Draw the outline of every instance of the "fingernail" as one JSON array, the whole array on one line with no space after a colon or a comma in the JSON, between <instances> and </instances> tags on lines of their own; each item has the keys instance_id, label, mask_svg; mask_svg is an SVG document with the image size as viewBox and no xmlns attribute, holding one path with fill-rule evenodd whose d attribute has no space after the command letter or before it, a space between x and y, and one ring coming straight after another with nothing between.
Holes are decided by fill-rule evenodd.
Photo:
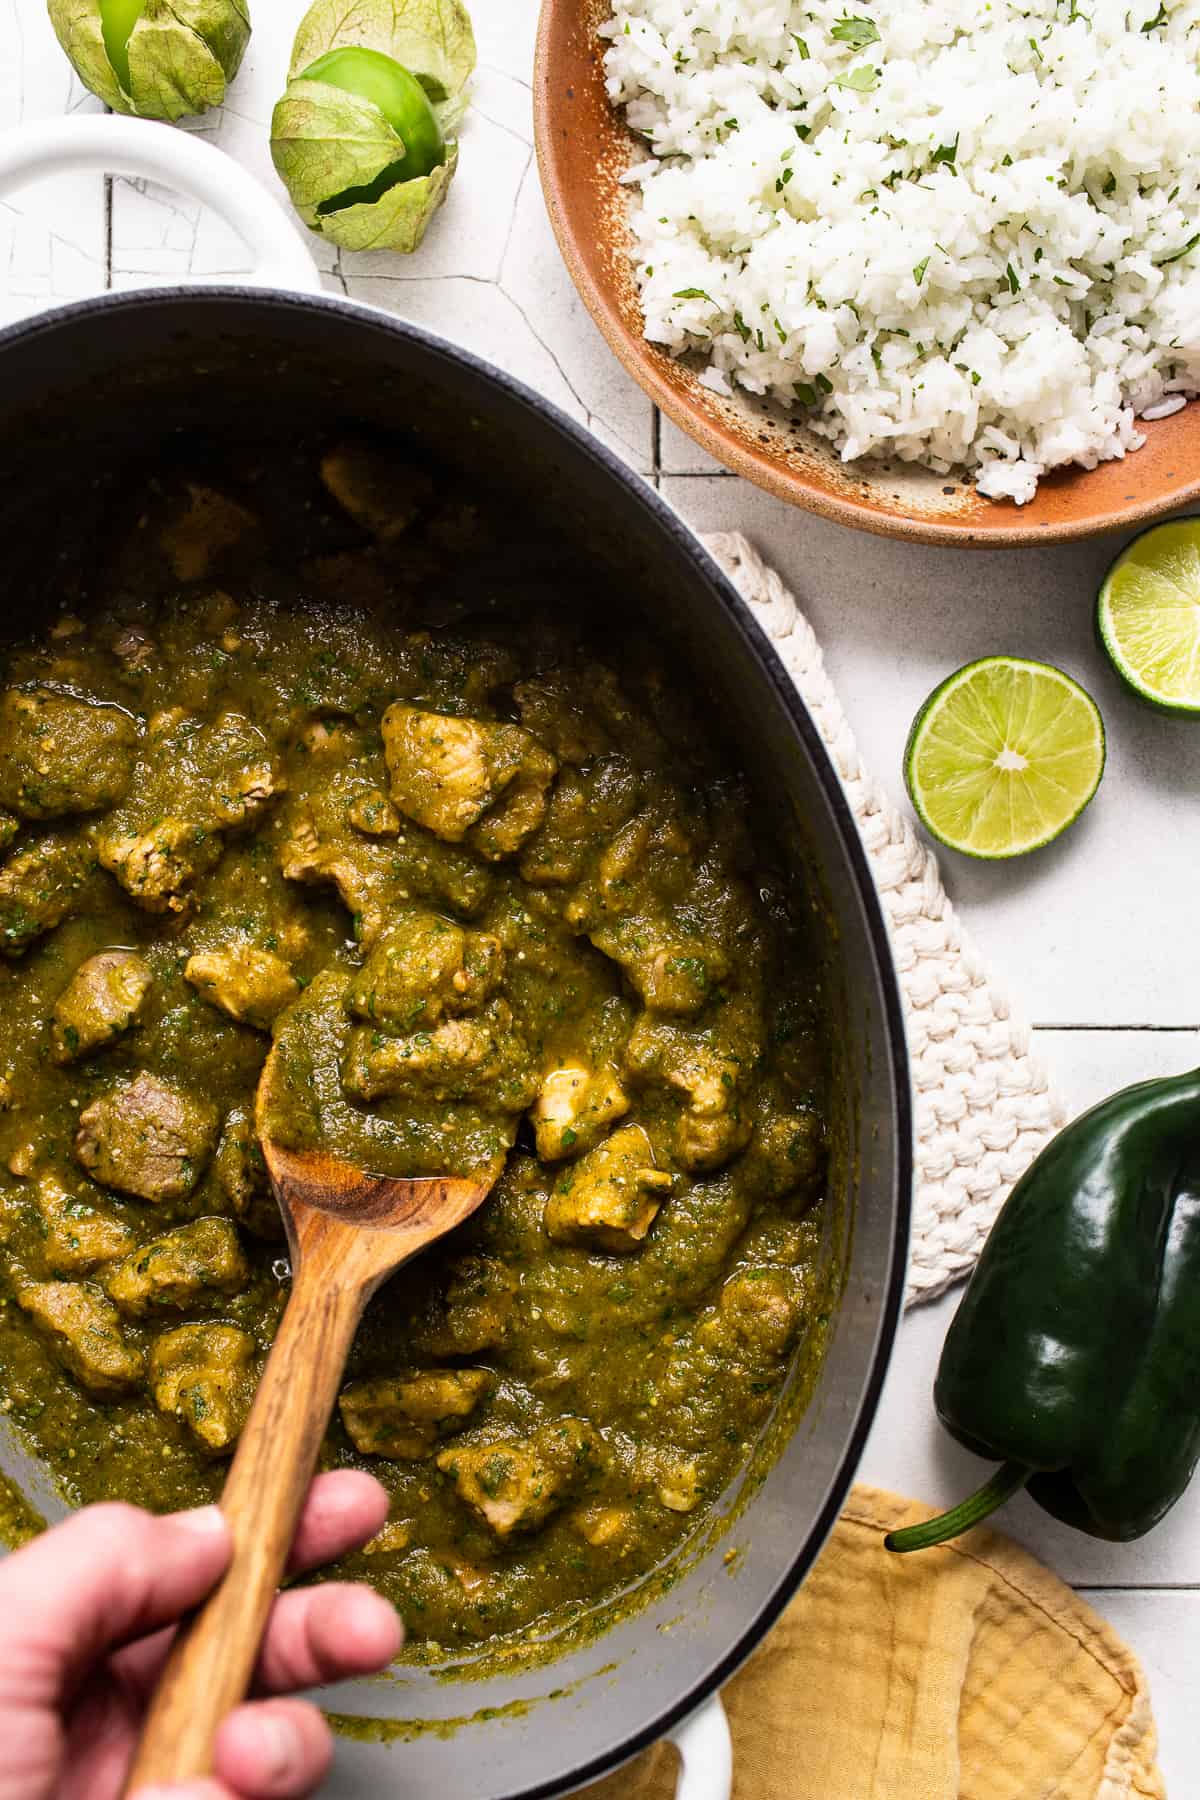
<instances>
[{"instance_id":1,"label":"fingernail","mask_svg":"<svg viewBox=\"0 0 1200 1800\"><path fill-rule=\"evenodd\" d=\"M281 1782L298 1773L303 1757L303 1746L296 1730L286 1719L267 1713L257 1721L260 1751L263 1762L262 1774L268 1776L272 1782Z\"/></svg>"},{"instance_id":2,"label":"fingernail","mask_svg":"<svg viewBox=\"0 0 1200 1800\"><path fill-rule=\"evenodd\" d=\"M227 1534L228 1525L219 1507L215 1505L209 1505L180 1512L172 1515L173 1522L179 1526L202 1537L210 1537ZM175 1789L169 1790L174 1795Z\"/></svg>"}]
</instances>

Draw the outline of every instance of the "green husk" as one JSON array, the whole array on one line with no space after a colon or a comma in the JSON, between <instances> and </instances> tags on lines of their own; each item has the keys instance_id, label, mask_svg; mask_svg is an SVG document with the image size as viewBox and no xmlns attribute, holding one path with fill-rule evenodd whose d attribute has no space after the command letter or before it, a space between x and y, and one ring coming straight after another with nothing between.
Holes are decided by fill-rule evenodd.
<instances>
[{"instance_id":1,"label":"green husk","mask_svg":"<svg viewBox=\"0 0 1200 1800\"><path fill-rule=\"evenodd\" d=\"M466 88L477 57L470 19L459 0L316 0L300 25L293 48L287 89L273 112L271 145L273 160L300 217L309 228L344 249L410 252L419 245L432 217L442 203L457 166L458 150L451 137L466 108ZM406 68L426 91L447 141L445 162L428 175L395 184L374 202L329 208L341 194L368 185L405 154L404 141L374 103L320 80L305 79L304 71L328 51L355 46L382 52Z\"/></svg>"},{"instance_id":2,"label":"green husk","mask_svg":"<svg viewBox=\"0 0 1200 1800\"><path fill-rule=\"evenodd\" d=\"M49 17L60 43L84 84L116 112L171 121L221 103L242 59L252 29L245 0L148 0L128 39L130 80L128 92L121 84L109 60L103 40L99 0L48 0Z\"/></svg>"},{"instance_id":3,"label":"green husk","mask_svg":"<svg viewBox=\"0 0 1200 1800\"><path fill-rule=\"evenodd\" d=\"M470 17L458 0L341 0L316 0L297 29L288 80L299 76L316 58L335 48L358 46L383 52L409 70L421 83L435 105L442 106L460 94L476 66L476 48Z\"/></svg>"},{"instance_id":4,"label":"green husk","mask_svg":"<svg viewBox=\"0 0 1200 1800\"><path fill-rule=\"evenodd\" d=\"M404 154L404 143L379 110L371 102L319 81L293 80L275 108L272 121L272 154L293 202L302 216L321 202L349 188L365 185Z\"/></svg>"},{"instance_id":5,"label":"green husk","mask_svg":"<svg viewBox=\"0 0 1200 1800\"><path fill-rule=\"evenodd\" d=\"M432 217L443 201L457 164L457 145L448 147L447 161L426 176L399 183L375 202L341 208L336 213L313 217L317 221L314 227L346 249L364 251L386 249L401 253L410 253L418 247ZM307 225L313 221L304 213L300 213Z\"/></svg>"}]
</instances>

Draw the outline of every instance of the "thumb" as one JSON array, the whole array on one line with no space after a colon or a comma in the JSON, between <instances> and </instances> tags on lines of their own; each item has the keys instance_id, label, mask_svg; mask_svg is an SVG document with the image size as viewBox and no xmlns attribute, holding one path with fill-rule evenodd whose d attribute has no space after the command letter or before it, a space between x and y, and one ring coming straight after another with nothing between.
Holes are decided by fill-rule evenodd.
<instances>
[{"instance_id":1,"label":"thumb","mask_svg":"<svg viewBox=\"0 0 1200 1800\"><path fill-rule=\"evenodd\" d=\"M124 1503L90 1506L0 1562L0 1697L52 1706L104 1652L175 1620L212 1590L230 1560L231 1543L225 1519L215 1505L160 1518Z\"/></svg>"}]
</instances>

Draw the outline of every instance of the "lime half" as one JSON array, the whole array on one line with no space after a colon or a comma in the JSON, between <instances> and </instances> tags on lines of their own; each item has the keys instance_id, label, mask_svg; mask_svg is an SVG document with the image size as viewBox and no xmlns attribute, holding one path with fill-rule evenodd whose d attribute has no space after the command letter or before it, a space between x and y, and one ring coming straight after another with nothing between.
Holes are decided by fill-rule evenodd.
<instances>
[{"instance_id":1,"label":"lime half","mask_svg":"<svg viewBox=\"0 0 1200 1800\"><path fill-rule=\"evenodd\" d=\"M1102 645L1121 678L1140 697L1156 708L1189 715L1200 715L1200 518L1190 518L1155 526L1139 536L1121 552L1107 574L1097 600L1097 626Z\"/></svg>"},{"instance_id":2,"label":"lime half","mask_svg":"<svg viewBox=\"0 0 1200 1800\"><path fill-rule=\"evenodd\" d=\"M932 693L914 720L905 752L905 778L912 802L926 829L943 844L979 858L1010 858L1041 847L1059 836L1086 807L1101 780L1105 759L1105 736L1099 709L1077 682L1050 665L998 655L976 661L955 672Z\"/></svg>"}]
</instances>

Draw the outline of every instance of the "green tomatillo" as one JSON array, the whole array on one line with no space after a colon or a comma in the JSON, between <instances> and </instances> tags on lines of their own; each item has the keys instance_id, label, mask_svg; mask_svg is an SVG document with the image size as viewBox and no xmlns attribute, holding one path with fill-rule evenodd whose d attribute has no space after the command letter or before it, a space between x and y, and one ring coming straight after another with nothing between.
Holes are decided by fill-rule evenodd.
<instances>
[{"instance_id":1,"label":"green tomatillo","mask_svg":"<svg viewBox=\"0 0 1200 1800\"><path fill-rule=\"evenodd\" d=\"M288 85L273 114L271 144L275 166L305 224L344 249L415 250L445 194L458 162L454 132L465 108L465 88L475 64L475 45L469 17L458 0L317 0L300 26L294 46Z\"/></svg>"},{"instance_id":2,"label":"green tomatillo","mask_svg":"<svg viewBox=\"0 0 1200 1800\"><path fill-rule=\"evenodd\" d=\"M428 97L416 78L389 56L363 47L346 47L329 52L308 67L301 78L306 81L322 81L365 100L377 107L404 147L404 154L381 171L370 184L350 188L317 204L318 213L324 215L353 204L374 203L396 184L428 176L446 160L446 140Z\"/></svg>"},{"instance_id":3,"label":"green tomatillo","mask_svg":"<svg viewBox=\"0 0 1200 1800\"><path fill-rule=\"evenodd\" d=\"M242 59L251 31L246 0L48 0L49 16L56 35L82 82L116 112L172 121L221 103Z\"/></svg>"}]
</instances>

